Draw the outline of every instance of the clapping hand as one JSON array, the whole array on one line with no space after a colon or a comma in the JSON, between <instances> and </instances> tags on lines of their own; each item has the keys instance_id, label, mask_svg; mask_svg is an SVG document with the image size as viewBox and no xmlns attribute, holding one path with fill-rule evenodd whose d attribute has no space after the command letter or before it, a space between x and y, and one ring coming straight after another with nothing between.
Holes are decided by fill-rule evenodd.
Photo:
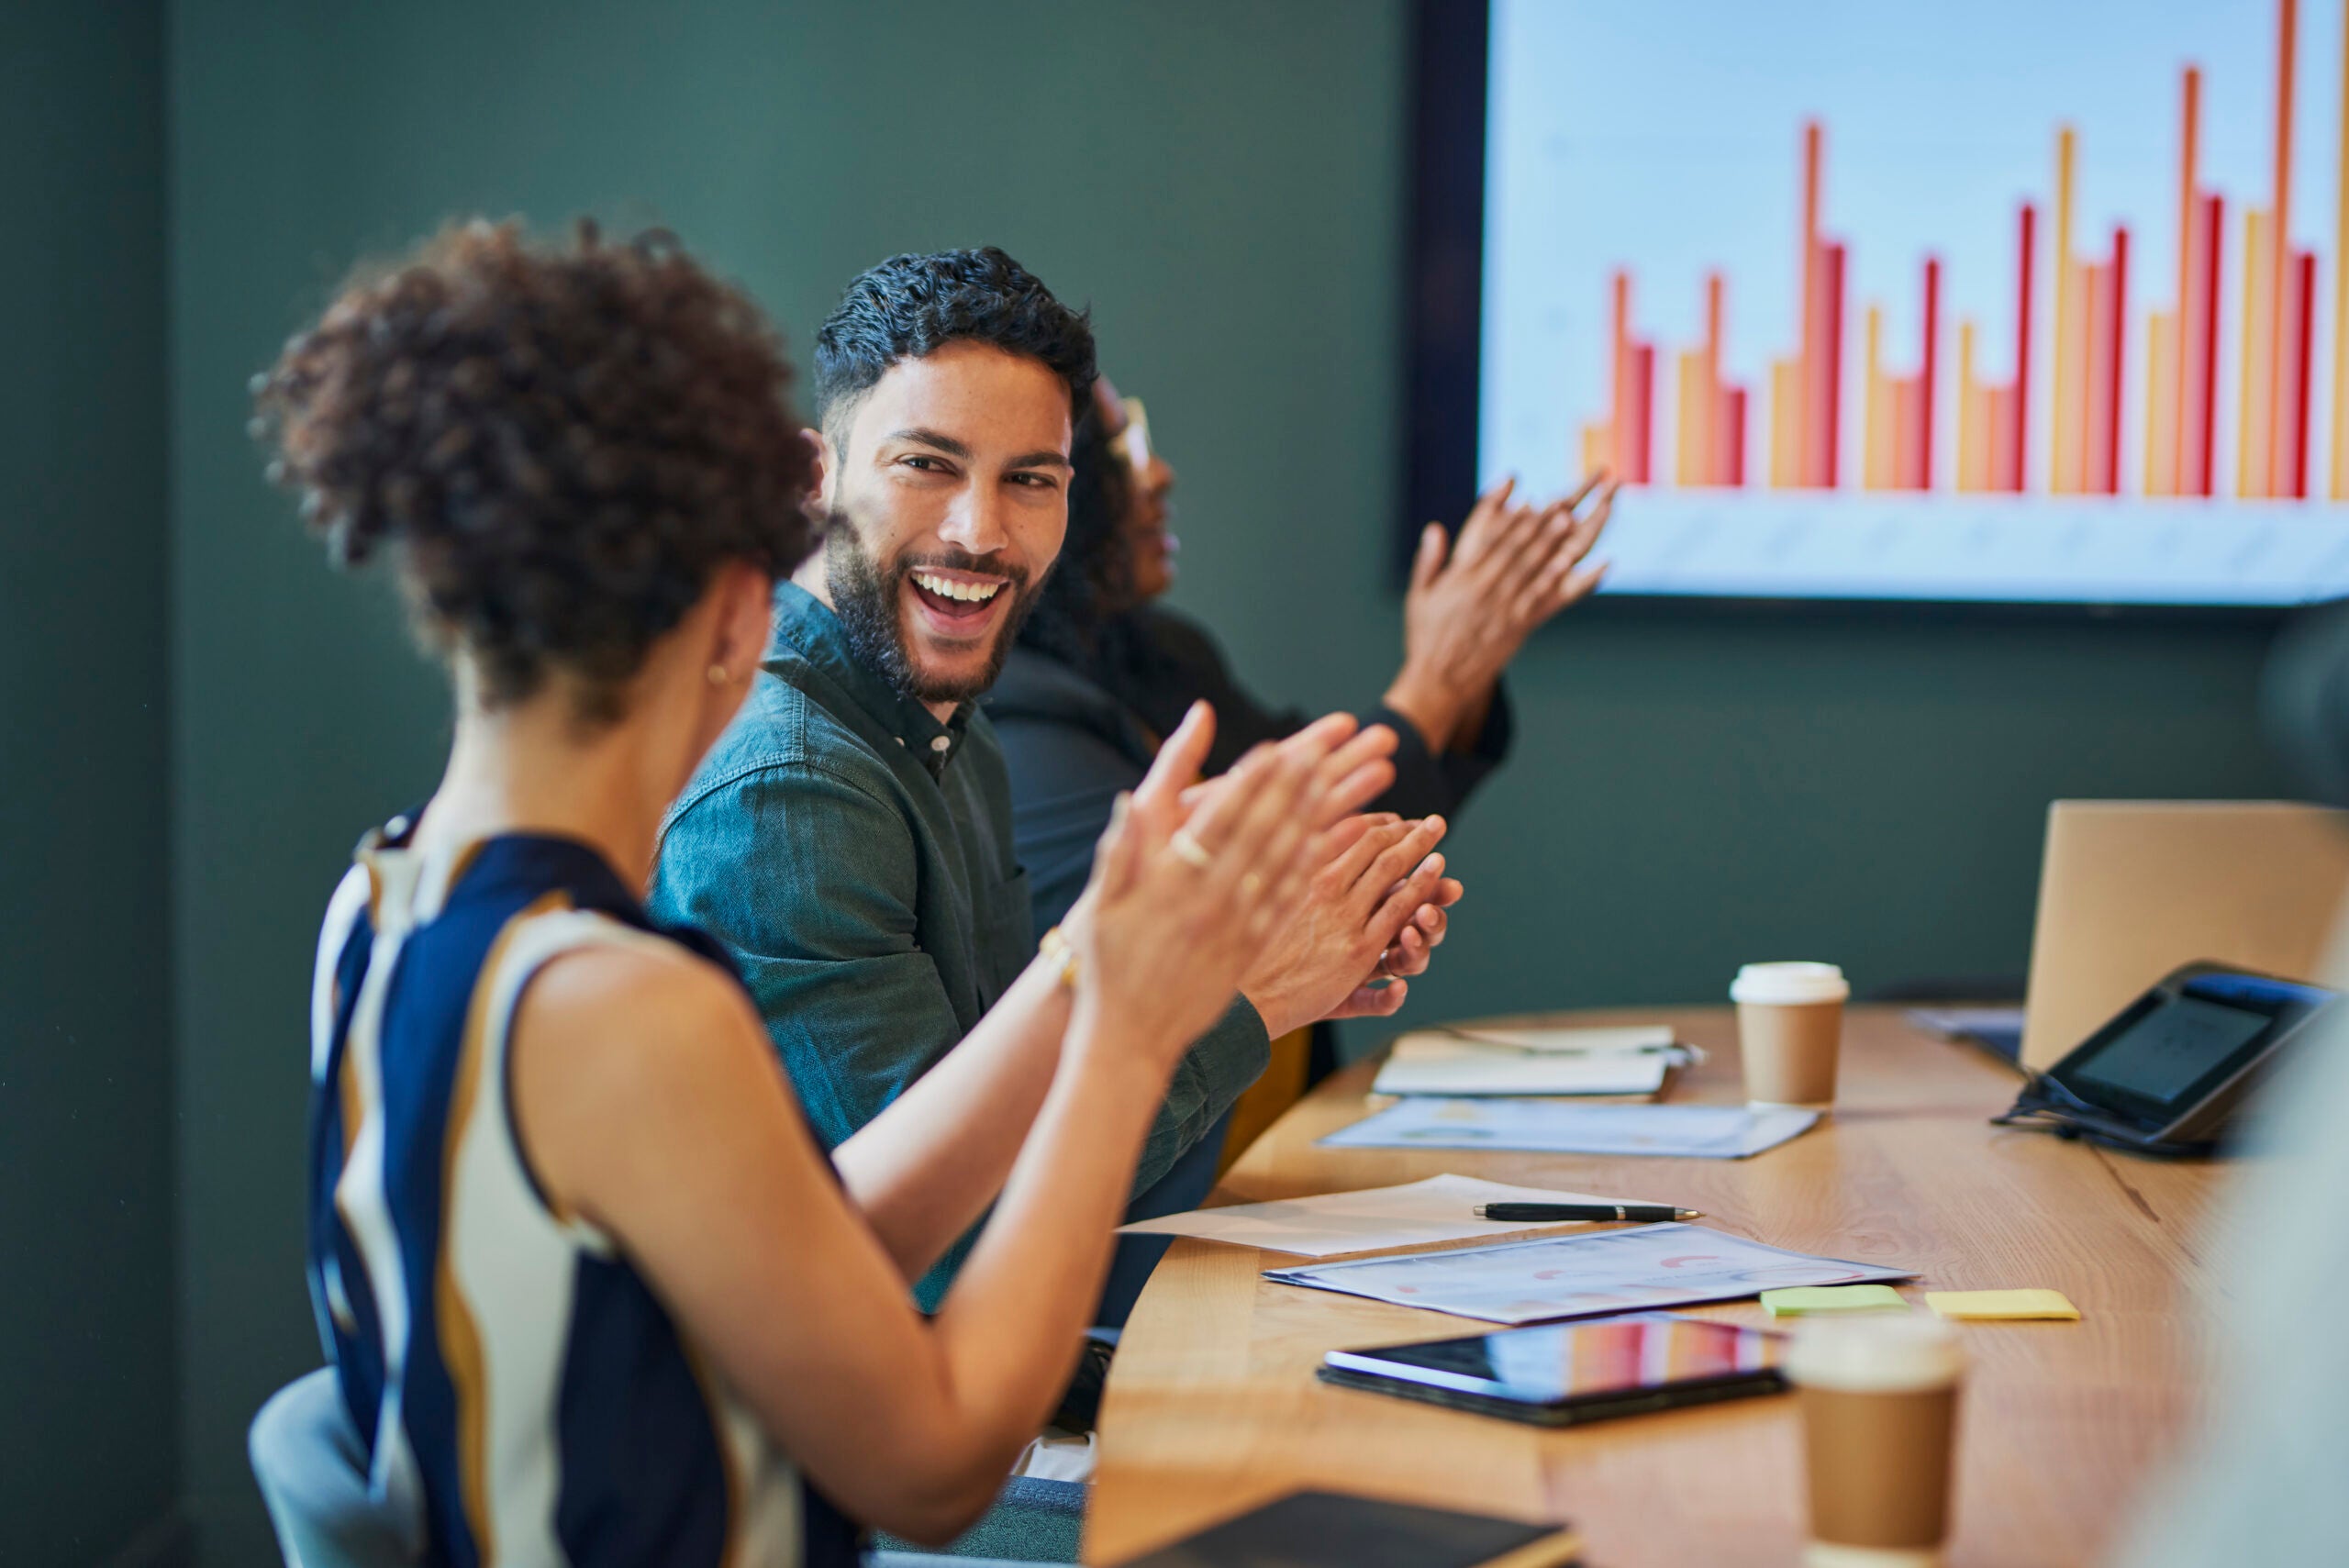
<instances>
[{"instance_id":1,"label":"clapping hand","mask_svg":"<svg viewBox=\"0 0 2349 1568\"><path fill-rule=\"evenodd\" d=\"M1317 863L1310 854L1333 811L1330 793L1360 765L1343 754L1353 737L1353 723L1315 725L1280 747L1261 748L1241 761L1194 807L1184 801L1213 740L1213 715L1206 704L1197 704L1163 746L1141 788L1120 800L1098 848L1082 918L1067 923L1079 957L1078 1014L1088 1025L1074 1032L1083 1039L1105 1038L1099 1021L1115 1019L1119 1037L1140 1041L1167 1068L1225 1010L1254 955L1297 915Z\"/></svg>"}]
</instances>

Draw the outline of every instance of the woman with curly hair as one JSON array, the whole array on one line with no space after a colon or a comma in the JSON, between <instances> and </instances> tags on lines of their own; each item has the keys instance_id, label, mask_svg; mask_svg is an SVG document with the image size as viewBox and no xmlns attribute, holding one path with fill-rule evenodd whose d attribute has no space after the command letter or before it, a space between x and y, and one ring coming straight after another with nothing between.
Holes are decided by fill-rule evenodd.
<instances>
[{"instance_id":1,"label":"woman with curly hair","mask_svg":"<svg viewBox=\"0 0 2349 1568\"><path fill-rule=\"evenodd\" d=\"M723 950L689 929L656 928L640 904L661 815L737 710L766 644L771 591L809 551L806 457L777 341L750 303L665 240L537 246L508 227L471 224L352 284L257 386L273 470L340 564L390 558L420 639L449 668L457 714L446 773L428 805L368 833L325 918L314 986L308 1273L351 1461L406 1551L435 1563L834 1564L854 1561L861 1522L942 1541L983 1511L1073 1363L1142 1135L1182 1051L1228 1004L1248 953L1298 898L1301 851L1328 798L1312 755L1268 758L1187 816L1180 798L1205 754L1204 715L1186 721L1102 837L1092 882L1047 951L957 1051L826 1160ZM993 1206L983 1237L934 1319L914 1310L907 1284Z\"/></svg>"}]
</instances>

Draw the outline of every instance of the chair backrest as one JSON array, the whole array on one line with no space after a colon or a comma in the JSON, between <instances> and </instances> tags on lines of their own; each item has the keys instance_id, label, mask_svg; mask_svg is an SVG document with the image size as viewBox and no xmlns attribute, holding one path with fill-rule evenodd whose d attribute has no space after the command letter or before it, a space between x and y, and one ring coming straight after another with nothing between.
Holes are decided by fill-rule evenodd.
<instances>
[{"instance_id":1,"label":"chair backrest","mask_svg":"<svg viewBox=\"0 0 2349 1568\"><path fill-rule=\"evenodd\" d=\"M421 1562L422 1521L407 1509L373 1495L364 1444L345 1404L331 1369L323 1368L296 1380L273 1396L249 1428L249 1456L288 1568L413 1568Z\"/></svg>"}]
</instances>

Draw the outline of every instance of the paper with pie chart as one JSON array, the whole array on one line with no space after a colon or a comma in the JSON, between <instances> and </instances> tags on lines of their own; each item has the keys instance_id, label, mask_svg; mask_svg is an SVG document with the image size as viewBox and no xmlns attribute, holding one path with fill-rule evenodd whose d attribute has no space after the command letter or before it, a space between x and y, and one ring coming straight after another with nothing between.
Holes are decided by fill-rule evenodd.
<instances>
[{"instance_id":1,"label":"paper with pie chart","mask_svg":"<svg viewBox=\"0 0 2349 1568\"><path fill-rule=\"evenodd\" d=\"M1344 1262L1268 1270L1265 1279L1508 1325L1742 1299L1768 1289L1894 1281L1913 1278L1914 1271L1798 1253L1698 1226L1664 1223L1629 1229Z\"/></svg>"}]
</instances>

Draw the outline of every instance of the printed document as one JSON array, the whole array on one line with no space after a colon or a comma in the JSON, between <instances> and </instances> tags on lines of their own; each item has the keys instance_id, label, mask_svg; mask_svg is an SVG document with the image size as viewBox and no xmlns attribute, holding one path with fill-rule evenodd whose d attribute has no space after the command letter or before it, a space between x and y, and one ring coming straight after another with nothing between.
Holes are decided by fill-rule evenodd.
<instances>
[{"instance_id":1,"label":"printed document","mask_svg":"<svg viewBox=\"0 0 2349 1568\"><path fill-rule=\"evenodd\" d=\"M1409 1097L1319 1140L1320 1146L1344 1148L1491 1149L1524 1151L1742 1159L1792 1139L1816 1124L1817 1112L1795 1109L1753 1110L1742 1106L1654 1105L1575 1105L1545 1100L1497 1097Z\"/></svg>"},{"instance_id":2,"label":"printed document","mask_svg":"<svg viewBox=\"0 0 2349 1568\"><path fill-rule=\"evenodd\" d=\"M1801 1254L1688 1224L1658 1224L1513 1243L1264 1271L1266 1279L1509 1325L1746 1298L1766 1289L1898 1280L1913 1277L1912 1272Z\"/></svg>"}]
</instances>

